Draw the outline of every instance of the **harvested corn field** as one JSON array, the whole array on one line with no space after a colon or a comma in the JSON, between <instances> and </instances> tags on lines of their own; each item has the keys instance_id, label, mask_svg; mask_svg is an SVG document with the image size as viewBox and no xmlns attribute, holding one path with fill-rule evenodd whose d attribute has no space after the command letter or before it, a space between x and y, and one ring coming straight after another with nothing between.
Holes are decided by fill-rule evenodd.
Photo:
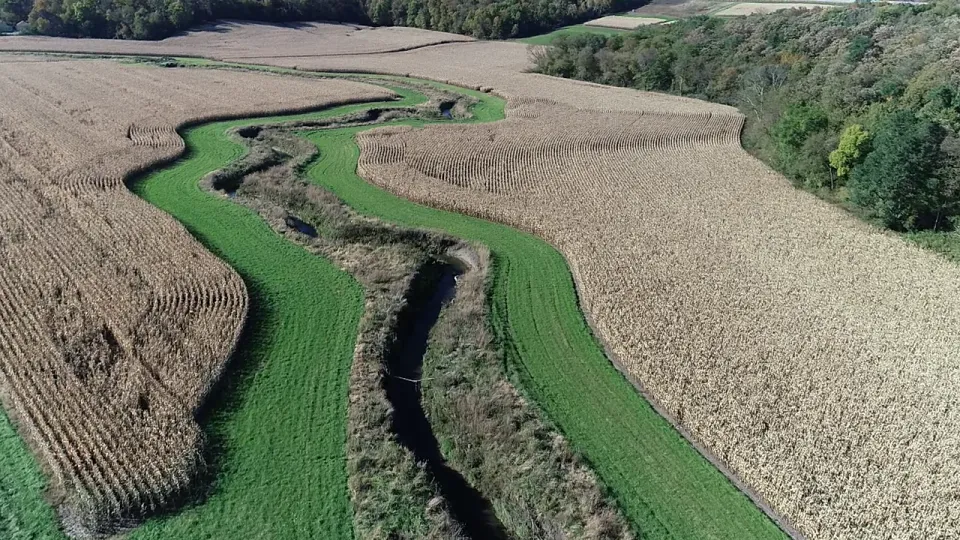
<instances>
[{"instance_id":1,"label":"harvested corn field","mask_svg":"<svg viewBox=\"0 0 960 540\"><path fill-rule=\"evenodd\" d=\"M572 106L604 111L703 113L717 110L735 112L734 108L663 94L637 91L545 76L527 72L533 68L530 48L522 43L483 41L444 43L418 49L388 53L374 52L362 54L303 54L304 44L272 27L268 35L274 36L270 48L258 47L256 40L239 40L227 48L216 45L221 35L229 36L234 32L255 32L261 25L246 22L241 29L230 30L224 34L197 33L189 47L189 52L175 50L164 45L168 40L157 42L119 42L112 40L80 40L63 38L21 37L0 39L0 51L35 50L65 53L117 54L126 49L135 54L152 55L191 54L223 61L316 71L363 72L413 76L493 92L510 100L534 100L543 99ZM295 34L308 43L317 38ZM392 29L398 32L411 29Z\"/></svg>"},{"instance_id":2,"label":"harvested corn field","mask_svg":"<svg viewBox=\"0 0 960 540\"><path fill-rule=\"evenodd\" d=\"M133 41L59 38L35 36L13 36L0 38L0 50L25 50L43 52L61 52L128 55L135 54L186 56L202 55L213 58L278 55L308 57L379 53L410 50L444 43L473 41L473 37L409 28L390 27L374 28L363 26L321 23L263 24L234 21L219 21L183 34L157 41Z\"/></svg>"},{"instance_id":3,"label":"harvested corn field","mask_svg":"<svg viewBox=\"0 0 960 540\"><path fill-rule=\"evenodd\" d=\"M803 9L826 8L831 6L813 3L788 3L746 2L744 3L737 3L716 12L715 16L744 16L756 14L766 14L788 9Z\"/></svg>"},{"instance_id":4,"label":"harvested corn field","mask_svg":"<svg viewBox=\"0 0 960 540\"><path fill-rule=\"evenodd\" d=\"M619 16L611 15L592 20L585 23L586 26L590 26L630 30L638 28L642 26L659 24L665 21L664 19L647 17L625 16Z\"/></svg>"},{"instance_id":5,"label":"harvested corn field","mask_svg":"<svg viewBox=\"0 0 960 540\"><path fill-rule=\"evenodd\" d=\"M173 127L201 118L314 108L348 100L390 98L391 92L347 81L312 81L251 74L122 66L110 61L11 63L0 76L0 239L0 397L50 478L50 493L68 533L81 534L122 525L168 504L187 485L198 466L200 431L192 416L223 369L243 324L247 302L244 284L231 269L203 249L181 226L128 192L122 183L129 173L178 155L184 148Z\"/></svg>"},{"instance_id":6,"label":"harvested corn field","mask_svg":"<svg viewBox=\"0 0 960 540\"><path fill-rule=\"evenodd\" d=\"M921 538L957 528L960 508L950 494L959 469L954 455L960 418L954 407L959 372L954 361L960 276L954 266L867 226L789 185L739 148L739 114L608 114L570 109L555 103L514 101L508 121L470 128L380 129L361 135L360 173L371 181L409 199L512 224L549 240L567 256L581 292L583 305L615 356L656 403L768 502L811 538L881 538L907 530Z\"/></svg>"}]
</instances>

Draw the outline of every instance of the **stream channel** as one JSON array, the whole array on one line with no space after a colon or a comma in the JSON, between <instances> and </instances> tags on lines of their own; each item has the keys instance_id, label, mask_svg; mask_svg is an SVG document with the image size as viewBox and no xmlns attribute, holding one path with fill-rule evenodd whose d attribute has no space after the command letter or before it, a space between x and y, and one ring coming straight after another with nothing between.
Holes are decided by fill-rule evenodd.
<instances>
[{"instance_id":1,"label":"stream channel","mask_svg":"<svg viewBox=\"0 0 960 540\"><path fill-rule=\"evenodd\" d=\"M388 350L386 359L389 372L384 380L386 394L393 408L393 429L400 443L412 452L417 462L422 463L450 507L451 516L463 527L465 535L475 540L496 540L509 538L503 526L496 517L491 504L461 474L446 463L423 407L421 391L422 365L427 350L430 331L436 323L444 306L453 300L456 294L457 277L463 273L455 264L441 261L434 261L424 265L412 280L406 304L398 315L395 339Z\"/></svg>"}]
</instances>

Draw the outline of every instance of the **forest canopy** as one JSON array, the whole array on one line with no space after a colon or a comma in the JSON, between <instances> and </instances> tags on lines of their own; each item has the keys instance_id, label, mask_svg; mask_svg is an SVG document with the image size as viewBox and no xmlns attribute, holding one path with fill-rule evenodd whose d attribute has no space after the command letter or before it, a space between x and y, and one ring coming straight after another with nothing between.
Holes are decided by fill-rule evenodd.
<instances>
[{"instance_id":1,"label":"forest canopy","mask_svg":"<svg viewBox=\"0 0 960 540\"><path fill-rule=\"evenodd\" d=\"M960 2L947 0L924 5L852 5L837 9L781 11L773 14L735 19L696 18L665 26L644 27L633 33L607 37L593 35L563 36L536 57L538 72L620 86L674 93L737 106L747 117L743 146L799 184L895 230L946 230L960 224L960 59L957 55L960 32Z\"/></svg>"},{"instance_id":2,"label":"forest canopy","mask_svg":"<svg viewBox=\"0 0 960 540\"><path fill-rule=\"evenodd\" d=\"M527 36L641 4L635 0L0 0L0 20L13 24L26 20L34 32L47 35L133 39L160 39L197 23L222 18L270 21L329 21L384 25L410 26L469 35L480 38L510 38Z\"/></svg>"}]
</instances>

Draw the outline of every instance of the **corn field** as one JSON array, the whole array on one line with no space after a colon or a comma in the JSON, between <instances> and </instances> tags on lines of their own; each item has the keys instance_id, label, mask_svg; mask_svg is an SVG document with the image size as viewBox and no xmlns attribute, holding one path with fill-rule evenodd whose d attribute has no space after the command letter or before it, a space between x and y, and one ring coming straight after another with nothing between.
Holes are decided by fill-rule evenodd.
<instances>
[{"instance_id":1,"label":"corn field","mask_svg":"<svg viewBox=\"0 0 960 540\"><path fill-rule=\"evenodd\" d=\"M627 16L609 15L585 22L584 26L591 26L627 30L632 30L642 26L659 24L665 21L664 19L649 17Z\"/></svg>"},{"instance_id":2,"label":"corn field","mask_svg":"<svg viewBox=\"0 0 960 540\"><path fill-rule=\"evenodd\" d=\"M199 118L296 110L356 99L389 98L389 92L348 81L315 81L242 73L134 67L99 61L19 62L5 65L0 76L0 282L0 397L52 481L50 490L68 534L83 535L116 527L163 507L186 488L200 465L201 433L193 415L220 374L242 328L247 307L245 284L231 269L203 249L178 223L130 193L123 183L128 174L179 155L185 147L174 127Z\"/></svg>"},{"instance_id":3,"label":"corn field","mask_svg":"<svg viewBox=\"0 0 960 540\"><path fill-rule=\"evenodd\" d=\"M11 51L64 52L98 54L140 54L178 56L194 56L201 53L210 58L240 60L247 57L273 55L297 57L351 55L403 51L444 43L471 42L475 39L463 35L400 27L368 27L357 25L308 22L288 25L248 23L237 21L219 21L188 32L157 41L137 41L61 38L38 36L6 36L0 42L0 50Z\"/></svg>"},{"instance_id":4,"label":"corn field","mask_svg":"<svg viewBox=\"0 0 960 540\"><path fill-rule=\"evenodd\" d=\"M741 149L738 136L744 117L719 109L713 112L607 112L572 108L543 100L512 100L508 121L472 127L384 128L360 135L360 173L375 184L416 201L511 224L547 239L565 253L579 287L583 306L615 356L660 407L769 504L810 538L945 538L960 525L960 504L953 495L960 468L955 457L960 416L955 406L960 378L955 359L960 343L955 330L960 321L960 272L949 263L870 227L792 186Z\"/></svg>"}]
</instances>

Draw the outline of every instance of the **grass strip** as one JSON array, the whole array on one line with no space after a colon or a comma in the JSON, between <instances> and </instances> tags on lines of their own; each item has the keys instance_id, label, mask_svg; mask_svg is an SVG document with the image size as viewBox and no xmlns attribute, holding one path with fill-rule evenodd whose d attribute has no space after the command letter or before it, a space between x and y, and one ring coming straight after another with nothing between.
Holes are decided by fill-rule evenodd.
<instances>
[{"instance_id":1,"label":"grass strip","mask_svg":"<svg viewBox=\"0 0 960 540\"><path fill-rule=\"evenodd\" d=\"M183 134L188 150L183 159L132 184L135 192L185 225L194 236L242 275L250 291L252 320L227 373L226 386L212 396L211 415L203 424L217 452L217 477L210 496L201 504L165 518L151 520L133 533L132 538L352 538L352 512L348 500L345 464L347 387L358 323L363 310L362 289L348 274L277 235L255 212L200 190L199 179L243 156L245 148L227 137L227 129L245 125L322 116L313 114L214 123L190 129ZM355 105L340 110L363 108Z\"/></svg>"},{"instance_id":2,"label":"grass strip","mask_svg":"<svg viewBox=\"0 0 960 540\"><path fill-rule=\"evenodd\" d=\"M44 500L42 495L46 482L37 463L31 455L14 427L0 407L0 538L8 540L41 540L61 538L61 534L57 528L55 514L51 506Z\"/></svg>"}]
</instances>

